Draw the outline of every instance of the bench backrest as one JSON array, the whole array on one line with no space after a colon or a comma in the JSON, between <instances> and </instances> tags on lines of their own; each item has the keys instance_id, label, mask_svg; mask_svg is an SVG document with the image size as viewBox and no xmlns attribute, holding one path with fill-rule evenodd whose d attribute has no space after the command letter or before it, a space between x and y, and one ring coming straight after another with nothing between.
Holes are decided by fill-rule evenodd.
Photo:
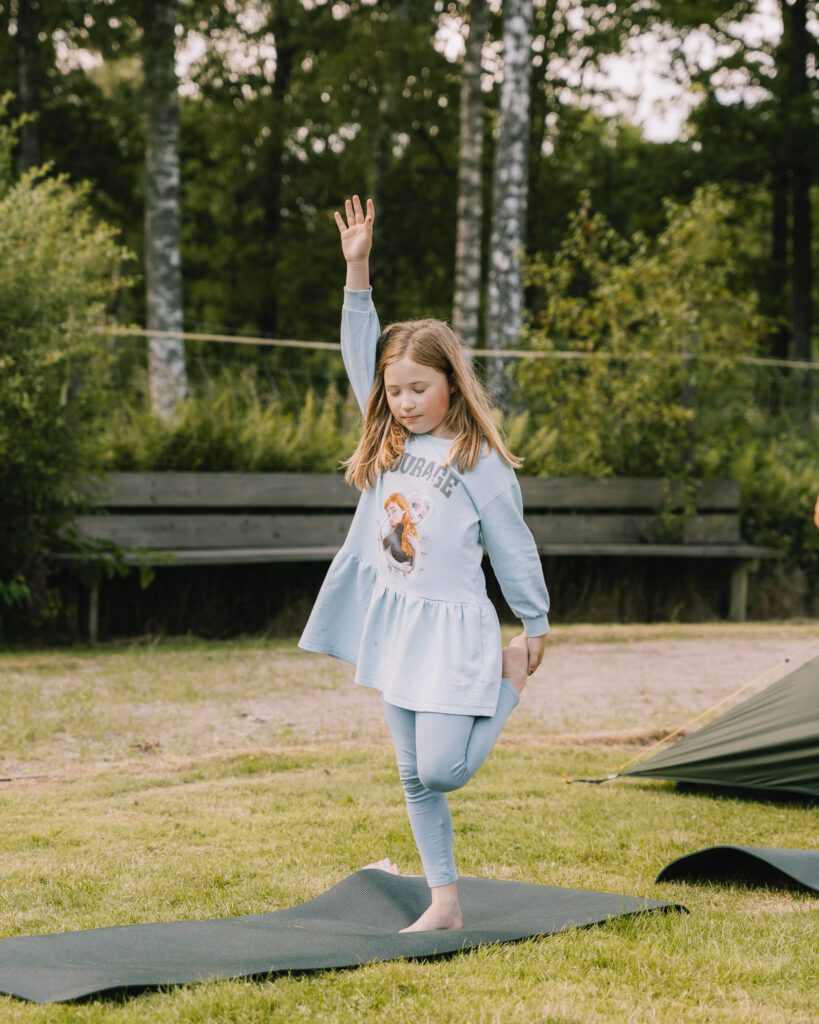
<instances>
[{"instance_id":1,"label":"bench backrest","mask_svg":"<svg viewBox=\"0 0 819 1024\"><path fill-rule=\"evenodd\" d=\"M84 486L102 513L79 516L75 522L81 535L110 539L123 546L156 550L340 546L345 537L360 493L345 484L342 473L234 473L156 472L150 473L113 473L106 479L90 478ZM537 543L673 543L722 544L739 542L739 484L729 480L710 481L697 486L695 515L669 523L657 514L670 505L680 505L683 494L681 482L639 478L585 479L520 477L525 517Z\"/></svg>"}]
</instances>

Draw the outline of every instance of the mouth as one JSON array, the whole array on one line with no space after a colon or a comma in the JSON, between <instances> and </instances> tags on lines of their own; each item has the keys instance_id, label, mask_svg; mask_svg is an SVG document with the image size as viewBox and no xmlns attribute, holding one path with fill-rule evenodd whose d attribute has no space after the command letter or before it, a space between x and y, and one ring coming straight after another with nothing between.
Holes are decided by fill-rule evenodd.
<instances>
[{"instance_id":1,"label":"mouth","mask_svg":"<svg viewBox=\"0 0 819 1024\"><path fill-rule=\"evenodd\" d=\"M405 422L407 423L411 423L415 421L420 418L420 415L414 415L416 416L405 417Z\"/></svg>"}]
</instances>

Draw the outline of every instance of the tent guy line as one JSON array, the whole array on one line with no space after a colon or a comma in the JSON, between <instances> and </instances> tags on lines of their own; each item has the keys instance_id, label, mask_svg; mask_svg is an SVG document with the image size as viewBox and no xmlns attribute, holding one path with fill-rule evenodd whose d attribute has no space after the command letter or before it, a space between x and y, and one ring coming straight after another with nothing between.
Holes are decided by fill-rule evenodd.
<instances>
[{"instance_id":1,"label":"tent guy line","mask_svg":"<svg viewBox=\"0 0 819 1024\"><path fill-rule=\"evenodd\" d=\"M656 750L688 730L691 726L708 717L724 705L739 696L767 676L796 659L819 643L819 636L801 648L794 654L782 659L713 705L682 724L621 765L615 767L610 774L599 778L573 778L566 775L562 776L563 781L568 784L578 783L597 784L613 780L637 763L646 759Z\"/></svg>"}]
</instances>

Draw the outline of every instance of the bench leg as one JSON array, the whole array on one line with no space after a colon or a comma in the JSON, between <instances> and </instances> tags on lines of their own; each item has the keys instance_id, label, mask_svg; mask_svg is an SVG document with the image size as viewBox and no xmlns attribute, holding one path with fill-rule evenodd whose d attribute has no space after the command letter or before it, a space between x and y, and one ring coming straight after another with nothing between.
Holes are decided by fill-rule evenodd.
<instances>
[{"instance_id":1,"label":"bench leg","mask_svg":"<svg viewBox=\"0 0 819 1024\"><path fill-rule=\"evenodd\" d=\"M746 618L748 587L748 575L758 569L760 562L756 559L739 562L732 571L731 582L729 620L736 622L744 622Z\"/></svg>"},{"instance_id":2,"label":"bench leg","mask_svg":"<svg viewBox=\"0 0 819 1024\"><path fill-rule=\"evenodd\" d=\"M98 639L99 588L99 581L95 581L90 585L89 595L88 618L88 639L91 644L96 644Z\"/></svg>"}]
</instances>

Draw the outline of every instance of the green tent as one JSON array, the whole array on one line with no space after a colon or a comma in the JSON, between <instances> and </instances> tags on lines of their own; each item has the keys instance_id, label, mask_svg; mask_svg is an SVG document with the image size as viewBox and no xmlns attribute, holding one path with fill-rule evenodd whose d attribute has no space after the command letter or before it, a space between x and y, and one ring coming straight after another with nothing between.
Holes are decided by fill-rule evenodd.
<instances>
[{"instance_id":1,"label":"green tent","mask_svg":"<svg viewBox=\"0 0 819 1024\"><path fill-rule=\"evenodd\" d=\"M818 657L640 765L623 771L621 775L655 777L691 783L774 792L785 792L819 797L819 661Z\"/></svg>"}]
</instances>

